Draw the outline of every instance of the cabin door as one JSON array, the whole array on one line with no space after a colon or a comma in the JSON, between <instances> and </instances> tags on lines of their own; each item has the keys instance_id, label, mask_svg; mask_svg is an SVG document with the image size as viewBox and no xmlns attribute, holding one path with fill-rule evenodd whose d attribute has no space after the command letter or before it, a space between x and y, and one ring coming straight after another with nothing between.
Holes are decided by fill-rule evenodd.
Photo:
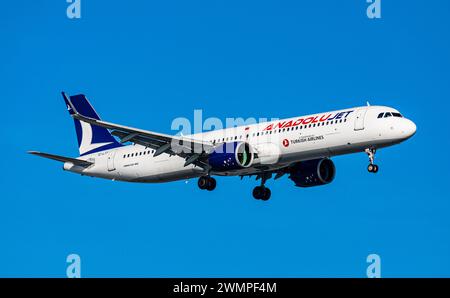
<instances>
[{"instance_id":1,"label":"cabin door","mask_svg":"<svg viewBox=\"0 0 450 298\"><path fill-rule=\"evenodd\" d=\"M364 128L364 120L367 110L367 108L363 108L358 110L357 109L356 114L354 128L354 130L363 130Z\"/></svg>"},{"instance_id":2,"label":"cabin door","mask_svg":"<svg viewBox=\"0 0 450 298\"><path fill-rule=\"evenodd\" d=\"M108 171L112 171L116 170L114 163L114 160L116 152L114 151L113 151L109 153L107 159L107 165Z\"/></svg>"}]
</instances>

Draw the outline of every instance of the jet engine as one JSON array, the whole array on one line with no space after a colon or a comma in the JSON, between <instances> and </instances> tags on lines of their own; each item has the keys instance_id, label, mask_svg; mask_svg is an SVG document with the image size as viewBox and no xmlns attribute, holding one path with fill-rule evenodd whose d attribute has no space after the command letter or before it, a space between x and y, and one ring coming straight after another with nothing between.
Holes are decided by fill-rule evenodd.
<instances>
[{"instance_id":1,"label":"jet engine","mask_svg":"<svg viewBox=\"0 0 450 298\"><path fill-rule=\"evenodd\" d=\"M335 176L335 168L334 164L331 159L326 158L318 159L298 162L294 166L289 169L290 176L288 177L294 182L296 186L301 187L309 187L323 185L327 184L333 181Z\"/></svg>"},{"instance_id":2,"label":"jet engine","mask_svg":"<svg viewBox=\"0 0 450 298\"><path fill-rule=\"evenodd\" d=\"M208 161L213 170L218 171L222 171L235 170L249 167L252 165L254 158L254 154L252 149L248 143L242 142L232 142L230 143L223 143L214 148L213 152L209 154Z\"/></svg>"}]
</instances>

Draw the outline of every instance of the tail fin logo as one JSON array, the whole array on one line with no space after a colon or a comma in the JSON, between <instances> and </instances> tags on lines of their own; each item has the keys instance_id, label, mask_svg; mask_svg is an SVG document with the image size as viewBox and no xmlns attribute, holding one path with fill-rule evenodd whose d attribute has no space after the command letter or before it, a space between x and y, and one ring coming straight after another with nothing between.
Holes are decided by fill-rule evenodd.
<instances>
[{"instance_id":1,"label":"tail fin logo","mask_svg":"<svg viewBox=\"0 0 450 298\"><path fill-rule=\"evenodd\" d=\"M80 122L82 131L81 145L80 143L79 147L80 155L81 155L107 145L112 144L112 142L94 143L92 143L93 139L93 135L92 126L89 124L84 122Z\"/></svg>"},{"instance_id":2,"label":"tail fin logo","mask_svg":"<svg viewBox=\"0 0 450 298\"><path fill-rule=\"evenodd\" d=\"M77 137L80 155L85 155L124 146L122 144L118 143L116 139L112 136L108 129L97 126L75 119L74 120L75 128ZM77 112L85 116L93 119L100 120L100 118L92 106L83 94L74 95L69 97L63 92L62 94L68 111L70 115L74 115Z\"/></svg>"}]
</instances>

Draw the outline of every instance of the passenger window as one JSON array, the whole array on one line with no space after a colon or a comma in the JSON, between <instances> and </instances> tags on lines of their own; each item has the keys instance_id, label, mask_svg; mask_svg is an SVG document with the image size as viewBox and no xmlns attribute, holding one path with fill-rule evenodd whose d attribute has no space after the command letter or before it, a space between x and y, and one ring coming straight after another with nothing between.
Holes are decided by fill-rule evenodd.
<instances>
[{"instance_id":1,"label":"passenger window","mask_svg":"<svg viewBox=\"0 0 450 298\"><path fill-rule=\"evenodd\" d=\"M377 118L382 118L384 114L385 113L380 113Z\"/></svg>"}]
</instances>

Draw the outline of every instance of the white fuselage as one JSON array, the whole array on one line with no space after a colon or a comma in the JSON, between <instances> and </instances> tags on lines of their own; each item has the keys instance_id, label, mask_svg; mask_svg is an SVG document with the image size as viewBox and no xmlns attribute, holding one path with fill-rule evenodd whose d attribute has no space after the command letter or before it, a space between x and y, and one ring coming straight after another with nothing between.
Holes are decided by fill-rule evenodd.
<instances>
[{"instance_id":1,"label":"white fuselage","mask_svg":"<svg viewBox=\"0 0 450 298\"><path fill-rule=\"evenodd\" d=\"M255 174L265 171L274 171L295 162L364 151L367 148L381 148L399 143L411 137L416 132L416 126L412 121L405 118L399 117L398 111L392 108L383 106L366 106L304 116L195 134L190 136L191 138L216 144L240 141L248 143L256 152L258 156L251 167L230 171L211 172L208 174L228 176ZM78 167L69 162L64 163L64 169L84 175L131 182L164 182L198 177L206 174L205 169L192 164L185 166L185 159L178 156L164 153L154 157L154 150L135 144L96 153L80 157L81 159L93 162L93 165L87 168ZM377 118L383 112L397 113L393 116Z\"/></svg>"}]
</instances>

